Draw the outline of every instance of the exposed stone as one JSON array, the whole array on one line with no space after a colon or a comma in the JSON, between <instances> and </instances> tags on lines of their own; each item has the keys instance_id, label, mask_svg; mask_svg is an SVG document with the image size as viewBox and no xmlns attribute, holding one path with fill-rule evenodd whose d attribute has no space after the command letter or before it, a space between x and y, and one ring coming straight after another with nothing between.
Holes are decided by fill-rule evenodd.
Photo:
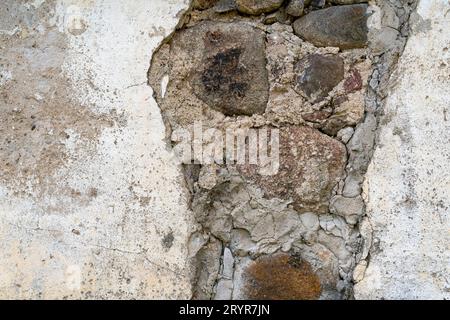
<instances>
[{"instance_id":1,"label":"exposed stone","mask_svg":"<svg viewBox=\"0 0 450 320\"><path fill-rule=\"evenodd\" d=\"M335 136L339 130L345 127L354 126L361 122L364 116L364 92L358 90L358 92L340 96L336 97L332 100L333 114L327 118L323 127L322 126L322 131L330 135Z\"/></svg>"},{"instance_id":2,"label":"exposed stone","mask_svg":"<svg viewBox=\"0 0 450 320\"><path fill-rule=\"evenodd\" d=\"M359 217L363 216L364 210L364 203L362 197L348 198L337 195L332 198L330 202L330 212L341 216L345 218L347 223L352 224L357 224Z\"/></svg>"},{"instance_id":3,"label":"exposed stone","mask_svg":"<svg viewBox=\"0 0 450 320\"><path fill-rule=\"evenodd\" d=\"M214 238L210 238L210 242L203 246L197 254L196 259L197 263L196 270L196 283L193 294L193 299L207 299L212 296L214 284L219 274L220 268L220 257L222 250L222 246L221 242Z\"/></svg>"},{"instance_id":4,"label":"exposed stone","mask_svg":"<svg viewBox=\"0 0 450 320\"><path fill-rule=\"evenodd\" d=\"M251 237L248 231L244 229L234 229L231 231L231 235L230 248L235 255L240 256L244 256L248 254L250 252L254 251L255 247L256 247L254 242L252 242Z\"/></svg>"},{"instance_id":5,"label":"exposed stone","mask_svg":"<svg viewBox=\"0 0 450 320\"><path fill-rule=\"evenodd\" d=\"M277 14L276 12L274 13L268 14L268 15L263 17L263 23L268 25L270 24L274 24L272 23L278 22Z\"/></svg>"},{"instance_id":6,"label":"exposed stone","mask_svg":"<svg viewBox=\"0 0 450 320\"><path fill-rule=\"evenodd\" d=\"M224 13L236 10L237 9L235 0L219 0L213 8L215 12L220 13Z\"/></svg>"},{"instance_id":7,"label":"exposed stone","mask_svg":"<svg viewBox=\"0 0 450 320\"><path fill-rule=\"evenodd\" d=\"M308 229L313 231L317 231L318 230L320 226L319 223L319 219L317 215L313 213L307 212L301 214L300 217L302 224Z\"/></svg>"},{"instance_id":8,"label":"exposed stone","mask_svg":"<svg viewBox=\"0 0 450 320\"><path fill-rule=\"evenodd\" d=\"M208 117L221 117L217 114L221 112L226 115L250 115L264 112L267 104L269 87L265 53L265 33L245 23L234 23L212 22L207 21L176 32L168 44L162 46L154 56L149 73L149 80L166 120L170 121L171 127L189 127L196 121L208 119ZM169 79L164 97L160 94L164 75Z\"/></svg>"},{"instance_id":9,"label":"exposed stone","mask_svg":"<svg viewBox=\"0 0 450 320\"><path fill-rule=\"evenodd\" d=\"M326 3L326 0L311 0L310 3L312 8L316 9L320 9L325 7Z\"/></svg>"},{"instance_id":10,"label":"exposed stone","mask_svg":"<svg viewBox=\"0 0 450 320\"><path fill-rule=\"evenodd\" d=\"M358 255L358 260L365 260L368 256L373 243L373 230L369 219L366 215L361 221L359 224L359 228L361 236L363 240L362 247L363 248L359 250Z\"/></svg>"},{"instance_id":11,"label":"exposed stone","mask_svg":"<svg viewBox=\"0 0 450 320\"><path fill-rule=\"evenodd\" d=\"M345 240L341 237L326 233L324 230L319 230L318 235L318 242L327 247L330 251L334 253L341 263L347 261L351 261L352 254L347 250Z\"/></svg>"},{"instance_id":12,"label":"exposed stone","mask_svg":"<svg viewBox=\"0 0 450 320\"><path fill-rule=\"evenodd\" d=\"M209 165L205 165L201 167L198 177L198 185L203 188L206 189L211 190L217 183L217 176L216 171L218 170L218 166L216 164L213 164Z\"/></svg>"},{"instance_id":13,"label":"exposed stone","mask_svg":"<svg viewBox=\"0 0 450 320\"><path fill-rule=\"evenodd\" d=\"M222 260L222 267L219 281L218 281L216 289L216 293L214 299L219 300L230 300L232 296L233 286L234 259L231 251L227 246L224 250Z\"/></svg>"},{"instance_id":14,"label":"exposed stone","mask_svg":"<svg viewBox=\"0 0 450 320\"><path fill-rule=\"evenodd\" d=\"M286 7L286 13L292 16L296 17L300 17L303 13L304 9L304 4L305 6L304 0L290 0L287 6Z\"/></svg>"},{"instance_id":15,"label":"exposed stone","mask_svg":"<svg viewBox=\"0 0 450 320\"><path fill-rule=\"evenodd\" d=\"M246 230L249 232L236 232L236 230L232 230L231 235L232 238L230 247L234 249L246 247L252 251L269 254L274 252L283 247L283 250L289 250L292 241L306 231L304 229L297 212L288 206L290 201L286 200L270 199L264 199L261 190L243 183L240 186L228 187L221 193L220 198L227 208L231 209L232 223L233 227L239 230ZM218 210L211 210L208 214L211 222L222 219L221 215L225 213ZM205 227L209 227L208 223Z\"/></svg>"},{"instance_id":16,"label":"exposed stone","mask_svg":"<svg viewBox=\"0 0 450 320\"><path fill-rule=\"evenodd\" d=\"M316 238L314 243L310 245L306 245L303 243L299 244L295 244L295 249L301 254L301 258L310 264L314 272L319 278L321 283L322 291L320 299L323 299L325 294L326 295L336 292L336 287L339 277L339 263L337 257L324 245L318 243Z\"/></svg>"},{"instance_id":17,"label":"exposed stone","mask_svg":"<svg viewBox=\"0 0 450 320\"><path fill-rule=\"evenodd\" d=\"M290 24L292 18L289 16L284 8L280 8L280 9L273 13L269 14L263 18L263 23L266 24L272 24L276 22L278 22L284 24Z\"/></svg>"},{"instance_id":18,"label":"exposed stone","mask_svg":"<svg viewBox=\"0 0 450 320\"><path fill-rule=\"evenodd\" d=\"M344 219L338 216L329 214L323 214L319 216L319 223L321 228L328 234L330 234L336 237L344 238L344 240L347 236L349 230L346 224Z\"/></svg>"},{"instance_id":19,"label":"exposed stone","mask_svg":"<svg viewBox=\"0 0 450 320\"><path fill-rule=\"evenodd\" d=\"M362 78L361 75L357 69L352 69L351 68L349 77L345 79L344 86L345 92L348 93L356 91L361 89L363 84Z\"/></svg>"},{"instance_id":20,"label":"exposed stone","mask_svg":"<svg viewBox=\"0 0 450 320\"><path fill-rule=\"evenodd\" d=\"M232 279L233 275L233 273L234 259L231 251L229 248L225 248L224 250L223 259L223 263L222 276L228 279Z\"/></svg>"},{"instance_id":21,"label":"exposed stone","mask_svg":"<svg viewBox=\"0 0 450 320\"><path fill-rule=\"evenodd\" d=\"M368 29L367 26L367 17L366 12L368 7L367 4L354 4L356 5L339 6L335 6L311 12L307 15L300 18L294 22L293 26L295 34L319 47L330 46L338 47L342 49L360 48L366 46Z\"/></svg>"},{"instance_id":22,"label":"exposed stone","mask_svg":"<svg viewBox=\"0 0 450 320\"><path fill-rule=\"evenodd\" d=\"M232 296L233 288L233 281L231 280L224 279L220 279L217 284L216 291L214 298L216 300L231 300Z\"/></svg>"},{"instance_id":23,"label":"exposed stone","mask_svg":"<svg viewBox=\"0 0 450 320\"><path fill-rule=\"evenodd\" d=\"M268 85L267 72L265 66L265 53L264 36L262 32L248 25L237 23L205 23L192 28L192 32L187 32L181 41L187 46L186 40L191 45L193 39L202 39L200 49L203 56L201 64L197 66L198 71L193 70L194 74L192 82L194 93L211 107L228 115L243 114L250 115L254 113L264 113L268 97Z\"/></svg>"},{"instance_id":24,"label":"exposed stone","mask_svg":"<svg viewBox=\"0 0 450 320\"><path fill-rule=\"evenodd\" d=\"M295 66L296 78L295 90L304 94L314 103L323 100L333 88L343 80L344 76L344 62L338 55L327 55L311 54L297 62Z\"/></svg>"},{"instance_id":25,"label":"exposed stone","mask_svg":"<svg viewBox=\"0 0 450 320\"><path fill-rule=\"evenodd\" d=\"M394 51L401 51L403 42L401 39L400 28L400 21L391 3L386 1L383 1L369 7L371 17L368 19L369 33L368 35L371 51L373 55L379 55L388 50L394 49Z\"/></svg>"},{"instance_id":26,"label":"exposed stone","mask_svg":"<svg viewBox=\"0 0 450 320\"><path fill-rule=\"evenodd\" d=\"M359 281L363 280L365 272L367 268L367 261L365 260L361 260L356 266L353 272L353 281L356 283L361 282Z\"/></svg>"},{"instance_id":27,"label":"exposed stone","mask_svg":"<svg viewBox=\"0 0 450 320\"><path fill-rule=\"evenodd\" d=\"M213 6L217 3L218 0L194 0L193 3L193 7L194 9L203 10L207 9Z\"/></svg>"},{"instance_id":28,"label":"exposed stone","mask_svg":"<svg viewBox=\"0 0 450 320\"><path fill-rule=\"evenodd\" d=\"M362 3L366 3L369 1L367 0L328 0L329 3L343 5L353 4Z\"/></svg>"},{"instance_id":29,"label":"exposed stone","mask_svg":"<svg viewBox=\"0 0 450 320\"><path fill-rule=\"evenodd\" d=\"M264 256L251 263L244 272L244 277L245 281L244 288L244 295L246 299L269 300L311 300L318 299L321 293L321 286L319 278L312 270L310 264L303 260L299 256L284 254L278 254L271 256Z\"/></svg>"},{"instance_id":30,"label":"exposed stone","mask_svg":"<svg viewBox=\"0 0 450 320\"><path fill-rule=\"evenodd\" d=\"M280 8L284 1L285 0L235 0L236 2L237 8L239 12L252 15L258 15L264 13L268 13Z\"/></svg>"},{"instance_id":31,"label":"exposed stone","mask_svg":"<svg viewBox=\"0 0 450 320\"><path fill-rule=\"evenodd\" d=\"M343 144L309 127L297 127L291 126L280 129L279 141L280 163L278 172L274 175L261 175L258 171L258 167L254 165L240 165L238 168L243 175L263 189L268 197L277 197L283 199L293 198L294 208L302 212L310 211L320 213L328 212L328 201L331 195L331 191L342 176L346 158L346 151Z\"/></svg>"}]
</instances>

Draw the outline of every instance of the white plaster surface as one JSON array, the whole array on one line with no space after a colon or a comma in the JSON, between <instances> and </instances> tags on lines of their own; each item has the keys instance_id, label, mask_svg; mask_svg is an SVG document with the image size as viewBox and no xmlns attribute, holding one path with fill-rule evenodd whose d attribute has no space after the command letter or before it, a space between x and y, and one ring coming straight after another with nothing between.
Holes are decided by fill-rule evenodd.
<instances>
[{"instance_id":1,"label":"white plaster surface","mask_svg":"<svg viewBox=\"0 0 450 320\"><path fill-rule=\"evenodd\" d=\"M131 1L109 0L59 0L48 14L48 21L40 21L38 29L28 29L10 16L1 17L3 35L19 34L34 37L53 29L66 37L61 70L68 80L72 94L94 114L114 112L120 116L121 124L103 128L97 141L88 146L79 140L76 122L67 132L71 137L64 142L68 157L63 166L44 179L36 179L42 182L39 195L35 191L36 180L25 181L28 187L19 187L6 183L0 184L0 298L124 298L189 298L191 294L191 270L188 257L187 242L193 225L191 213L188 208L179 168L166 149L164 127L160 113L147 82L147 74L152 52L166 35L171 33L189 4L188 0L135 0ZM38 10L44 0L25 4L31 10ZM0 5L18 8L19 4L9 1ZM75 194L64 196L63 189L78 190ZM87 199L84 195L95 189L95 195ZM42 61L52 60L51 56L42 55ZM53 188L62 192L46 192Z\"/></svg>"},{"instance_id":2,"label":"white plaster surface","mask_svg":"<svg viewBox=\"0 0 450 320\"><path fill-rule=\"evenodd\" d=\"M364 191L367 204L368 221L373 229L373 239L368 266L363 279L355 287L356 299L450 299L450 70L450 3L446 0L420 0L417 10L411 18L413 30L399 63L397 72L391 79L391 91L385 101L385 115L381 121L379 141L365 180ZM362 263L358 270L360 280Z\"/></svg>"},{"instance_id":3,"label":"white plaster surface","mask_svg":"<svg viewBox=\"0 0 450 320\"><path fill-rule=\"evenodd\" d=\"M13 60L0 67L0 90L15 81L23 81L24 72L13 58L24 56L31 72L44 67L54 73L60 71L67 83L55 77L25 83L35 92L20 108L32 108L37 103L46 104L51 86L60 89L63 85L89 112L90 117L114 113L116 121L110 126L99 125L100 135L91 141L83 138L83 124L71 115L75 122L64 130L68 138L61 140L64 158L55 170L45 170L36 165L36 173L10 178L4 166L0 175L0 298L47 298L120 298L190 298L192 273L187 240L195 227L179 168L166 148L164 127L159 109L146 82L151 55L162 39L173 31L188 4L189 0L58 0L52 1L38 0L21 3L14 0L4 0L0 5L0 58ZM414 31L400 60L397 73L392 79L392 89L386 101L378 144L363 187L369 218L363 223L368 238L373 239L367 270L364 262L359 265L355 295L359 299L450 298L450 146L450 36L450 3L446 0L421 0L414 18ZM50 43L38 54L30 55L33 38L39 42L45 38ZM42 19L32 15L47 3L55 3ZM21 7L30 10L25 20L11 13ZM38 125L38 140L44 145L53 131L44 134ZM55 106L50 115L58 117L68 110ZM23 156L17 160L17 167L31 161ZM17 146L18 151L27 150L26 140L14 139L26 144ZM13 127L5 131L16 139ZM16 56L6 49L12 46L17 52ZM39 157L35 163L46 165ZM9 13L1 9L11 5ZM163 89L171 79L164 79ZM12 92L19 97L22 91Z\"/></svg>"}]
</instances>

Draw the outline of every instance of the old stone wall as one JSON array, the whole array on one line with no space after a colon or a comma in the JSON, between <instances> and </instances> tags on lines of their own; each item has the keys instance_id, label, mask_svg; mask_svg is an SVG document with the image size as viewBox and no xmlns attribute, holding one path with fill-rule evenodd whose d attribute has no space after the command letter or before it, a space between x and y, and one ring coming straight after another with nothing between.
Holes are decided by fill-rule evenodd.
<instances>
[{"instance_id":1,"label":"old stone wall","mask_svg":"<svg viewBox=\"0 0 450 320\"><path fill-rule=\"evenodd\" d=\"M196 121L201 121L202 126L222 132L259 128L279 130L279 166L275 174L265 175L258 166L219 160L205 165L197 155L192 155L192 164L185 165L184 169L192 197L192 208L201 229L192 235L197 260L194 298L327 299L353 298L353 284L360 275L353 272L356 265L361 266L367 258L367 240L361 235L360 222L365 214L361 185L374 148L380 105L389 75L402 51L408 32L408 19L413 4L381 1L370 4L351 1L344 3L314 1L194 1L192 10L185 15L182 27L167 39L154 55L149 73L149 81L166 122L168 142L176 149L180 141L177 131L191 128Z\"/></svg>"},{"instance_id":2,"label":"old stone wall","mask_svg":"<svg viewBox=\"0 0 450 320\"><path fill-rule=\"evenodd\" d=\"M186 245L193 223L187 202L178 165L173 161L164 142L164 127L157 104L153 101L151 88L147 84L147 73L152 52L179 22L179 16L189 7L186 1L112 1L108 0L92 1L26 1L6 0L0 2L0 111L0 298L103 298L189 298L191 294L191 269Z\"/></svg>"},{"instance_id":3,"label":"old stone wall","mask_svg":"<svg viewBox=\"0 0 450 320\"><path fill-rule=\"evenodd\" d=\"M448 31L449 1L403 0L132 0L39 0L19 2L7 0L0 5L0 229L0 298L77 298L310 299L448 298L448 210L449 202L447 106L449 102ZM267 160L263 156L261 141L269 143ZM248 149L240 163L239 143ZM257 157L252 158L253 146L259 147Z\"/></svg>"}]
</instances>

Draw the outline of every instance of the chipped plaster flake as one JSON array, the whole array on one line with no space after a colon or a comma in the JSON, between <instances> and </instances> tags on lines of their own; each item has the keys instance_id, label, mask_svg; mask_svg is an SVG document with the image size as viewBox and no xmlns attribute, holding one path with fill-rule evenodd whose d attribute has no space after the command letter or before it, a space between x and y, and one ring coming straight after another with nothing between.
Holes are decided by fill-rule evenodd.
<instances>
[{"instance_id":1,"label":"chipped plaster flake","mask_svg":"<svg viewBox=\"0 0 450 320\"><path fill-rule=\"evenodd\" d=\"M412 17L412 32L399 63L396 77L392 79L391 91L385 103L386 121L382 121L379 143L368 171L364 186L369 221L373 229L374 244L371 249L369 262L364 279L355 286L355 297L361 299L449 299L450 249L450 152L449 148L450 134L450 123L446 115L450 101L450 87L449 68L442 68L442 63L449 59L449 42L448 32L450 25L448 15L450 4L447 0L430 1L420 0L416 13Z\"/></svg>"},{"instance_id":2,"label":"chipped plaster flake","mask_svg":"<svg viewBox=\"0 0 450 320\"><path fill-rule=\"evenodd\" d=\"M21 196L26 189L19 190L7 185L0 185L0 234L0 298L189 298L191 294L191 269L188 263L187 241L193 225L179 169L166 149L164 127L158 107L152 96L151 88L145 85L152 51L158 46L163 37L173 31L182 12L188 8L187 0L85 1L62 0L57 3L54 17L50 12L47 20L54 21L67 38L67 45L64 49L63 71L72 85L72 94L94 113L116 112L122 116L123 122L103 129L97 141L80 143L75 124L67 142L68 160L51 176L41 177L32 185L43 184L43 193L38 194L29 187L27 196ZM176 238L170 248L163 246L162 237L172 231ZM163 34L153 35L149 33L153 29L164 30Z\"/></svg>"}]
</instances>

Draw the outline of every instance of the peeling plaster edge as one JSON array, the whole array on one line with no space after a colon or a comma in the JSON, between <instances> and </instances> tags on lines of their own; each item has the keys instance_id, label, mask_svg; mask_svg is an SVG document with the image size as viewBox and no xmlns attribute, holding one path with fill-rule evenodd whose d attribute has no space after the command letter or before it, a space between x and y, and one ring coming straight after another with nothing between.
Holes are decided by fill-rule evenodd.
<instances>
[{"instance_id":1,"label":"peeling plaster edge","mask_svg":"<svg viewBox=\"0 0 450 320\"><path fill-rule=\"evenodd\" d=\"M374 153L377 147L380 143L380 132L382 128L382 121L385 115L386 98L388 93L396 84L396 79L398 76L398 63L405 50L407 43L412 32L410 23L411 17L416 11L420 0L413 0L411 4L403 5L409 9L406 20L401 25L399 30L404 30L405 34L401 35L402 45L401 49L397 53L397 57L396 61L388 60L386 61L392 64L387 71L380 73L380 69L384 61L376 63L373 72L368 81L370 83L376 72L381 76L388 74L388 78L380 80L375 88L371 88L376 99L372 102L376 105L374 110L368 110L367 107L369 103L366 99L366 110L364 118L360 125L364 126L368 114L372 114L375 118L376 122L374 141L373 147L369 152L369 159L362 184L362 190L361 194L366 208L370 200L366 189L368 184L367 175L367 169L372 163ZM368 233L365 236L362 232L361 235L364 239L364 244L361 251L367 251L366 256L359 259L356 263L354 270L358 267L361 267L361 274L359 278L354 281L353 285L365 279L365 271L369 266L371 259L371 254L375 248L375 232L368 212L365 212L357 226L361 230L362 223L367 223L369 227ZM376 6L385 0L374 0ZM368 91L365 95L367 100L371 90L368 86ZM378 56L383 58L384 53ZM396 12L402 8L396 8ZM352 298L355 298L352 292Z\"/></svg>"}]
</instances>

